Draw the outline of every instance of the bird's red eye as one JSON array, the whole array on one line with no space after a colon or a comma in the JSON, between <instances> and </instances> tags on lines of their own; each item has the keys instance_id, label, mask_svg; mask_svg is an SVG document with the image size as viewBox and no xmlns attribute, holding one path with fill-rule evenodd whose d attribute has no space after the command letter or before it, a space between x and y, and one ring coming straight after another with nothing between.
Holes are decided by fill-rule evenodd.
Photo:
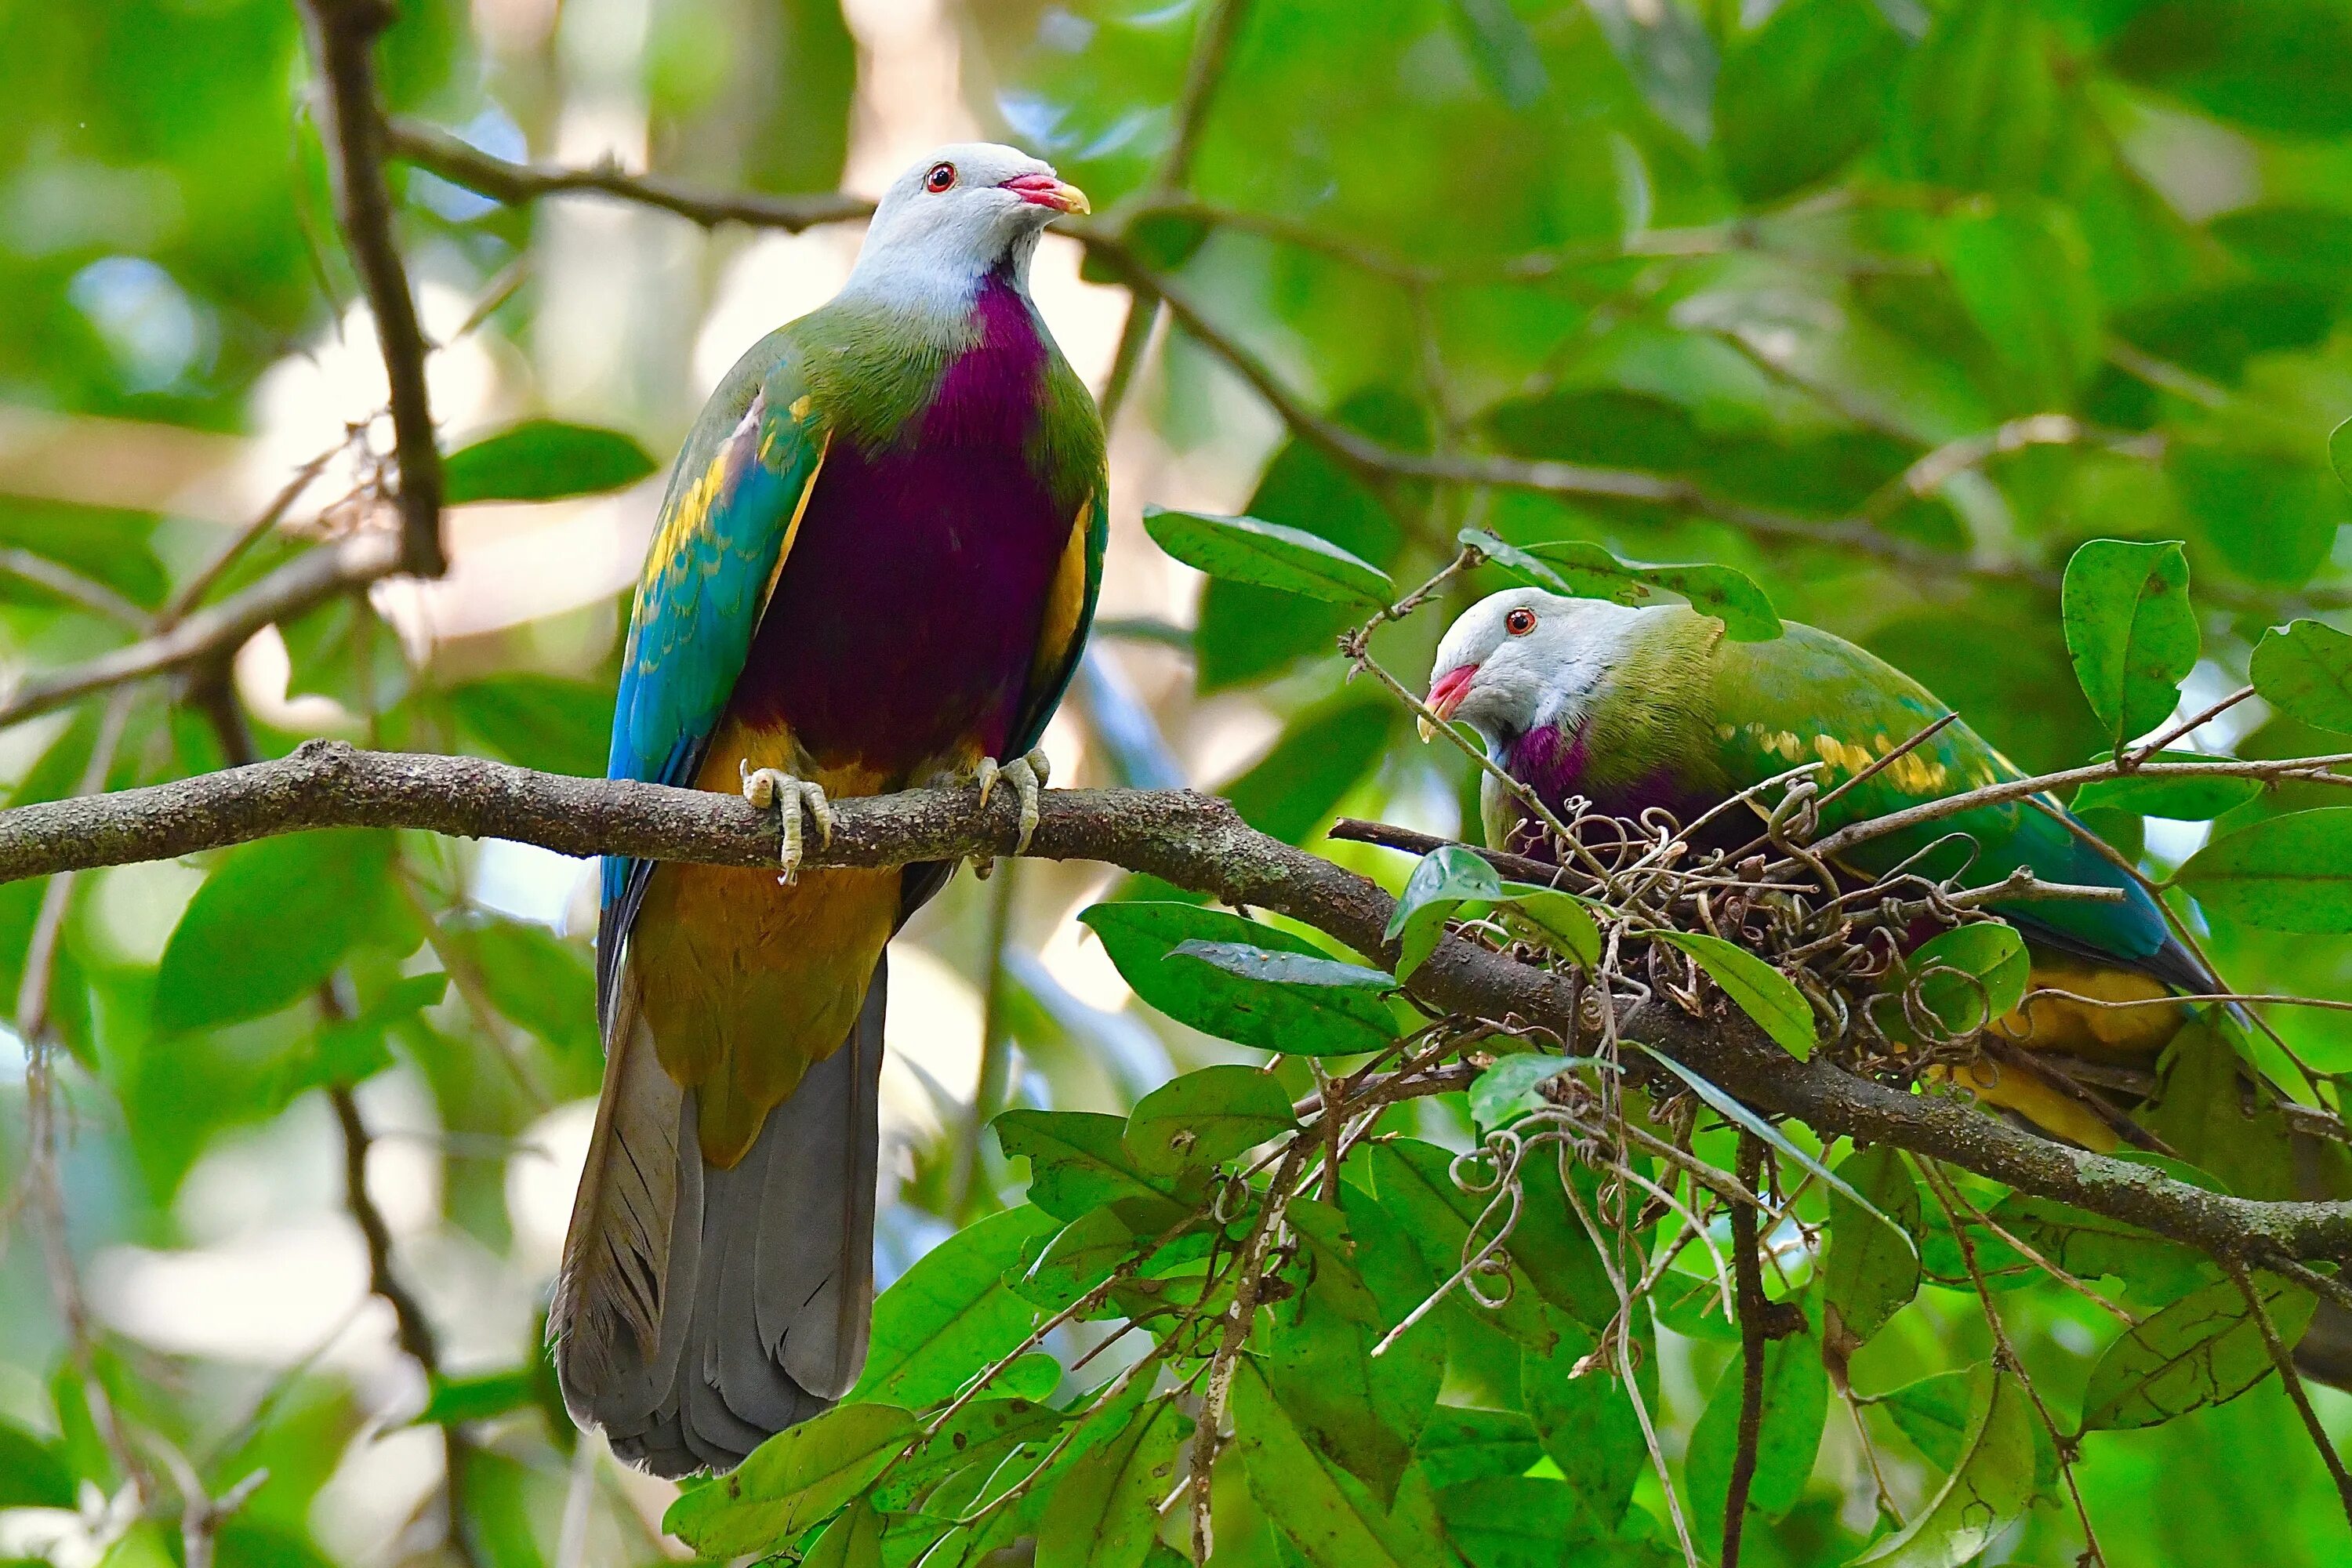
<instances>
[{"instance_id":1,"label":"bird's red eye","mask_svg":"<svg viewBox=\"0 0 2352 1568\"><path fill-rule=\"evenodd\" d=\"M956 171L951 163L943 162L934 165L929 170L924 182L926 189L934 194L942 193L953 186L956 182Z\"/></svg>"},{"instance_id":2,"label":"bird's red eye","mask_svg":"<svg viewBox=\"0 0 2352 1568\"><path fill-rule=\"evenodd\" d=\"M1535 628L1537 618L1533 611L1525 607L1517 607L1508 612L1505 619L1506 629L1511 636L1526 636Z\"/></svg>"}]
</instances>

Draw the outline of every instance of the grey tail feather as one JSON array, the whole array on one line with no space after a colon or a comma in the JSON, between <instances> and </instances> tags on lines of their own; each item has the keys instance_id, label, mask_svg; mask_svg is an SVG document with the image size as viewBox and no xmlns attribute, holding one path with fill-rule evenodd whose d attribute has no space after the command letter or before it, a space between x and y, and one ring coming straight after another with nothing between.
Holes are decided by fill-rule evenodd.
<instances>
[{"instance_id":1,"label":"grey tail feather","mask_svg":"<svg viewBox=\"0 0 2352 1568\"><path fill-rule=\"evenodd\" d=\"M873 1298L872 1247L878 1147L878 1086L887 989L887 956L877 963L856 1021L841 1048L811 1068L791 1097L772 1110L751 1151L730 1170L703 1160L695 1135L695 1095L677 1090L667 1127L629 1126L604 1106L550 1324L565 1401L578 1421L603 1426L618 1456L665 1477L733 1467L767 1436L825 1411L854 1384L866 1362ZM602 1164L606 1186L628 1193L670 1184L675 1198L656 1238L624 1203L601 1224L584 1224ZM607 1069L607 1101L638 1058L652 1063L651 1039L626 1004L614 1012L634 1036ZM615 1181L648 1155L675 1161L674 1183ZM662 1287L649 1302L643 1285L658 1277Z\"/></svg>"}]
</instances>

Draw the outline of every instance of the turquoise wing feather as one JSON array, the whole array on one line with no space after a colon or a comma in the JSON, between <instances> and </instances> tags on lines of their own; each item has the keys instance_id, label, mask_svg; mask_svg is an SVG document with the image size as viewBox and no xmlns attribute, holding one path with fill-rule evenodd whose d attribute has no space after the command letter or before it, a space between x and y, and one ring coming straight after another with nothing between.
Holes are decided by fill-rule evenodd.
<instances>
[{"instance_id":1,"label":"turquoise wing feather","mask_svg":"<svg viewBox=\"0 0 2352 1568\"><path fill-rule=\"evenodd\" d=\"M617 693L607 776L673 784L691 781L741 672L759 617L780 567L793 521L823 459L827 431L803 416L808 407L790 328L774 332L747 353L712 395L679 455L635 601ZM607 940L625 934L628 895L642 862L607 856L602 879ZM600 939L600 953L616 952L620 942Z\"/></svg>"},{"instance_id":2,"label":"turquoise wing feather","mask_svg":"<svg viewBox=\"0 0 2352 1568\"><path fill-rule=\"evenodd\" d=\"M1826 762L1832 771L1827 788L1855 776L1952 710L1903 673L1851 643L1809 627L1790 626L1782 639L1721 645L1717 711L1744 717L1717 726L1717 756L1734 789L1746 787L1807 762ZM1919 868L1937 877L1962 874L1971 885L1998 881L2021 864L2047 881L2123 889L2125 902L2044 901L2000 908L1999 912L2021 928L2082 951L2126 961L2186 983L2199 984L2202 968L2175 942L2161 910L2137 884L2068 828L2063 807L2045 795L2038 806L2024 800L1973 810L1918 829L1865 842L1845 857L1858 871L1879 876L1919 855ZM2024 773L1972 729L1958 720L1841 797L1823 814L1823 832Z\"/></svg>"}]
</instances>

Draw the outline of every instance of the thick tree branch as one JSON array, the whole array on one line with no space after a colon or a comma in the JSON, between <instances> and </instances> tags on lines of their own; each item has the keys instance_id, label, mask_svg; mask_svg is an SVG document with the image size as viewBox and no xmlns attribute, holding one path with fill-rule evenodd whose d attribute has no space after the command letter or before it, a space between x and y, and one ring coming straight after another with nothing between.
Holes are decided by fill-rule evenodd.
<instances>
[{"instance_id":1,"label":"thick tree branch","mask_svg":"<svg viewBox=\"0 0 2352 1568\"><path fill-rule=\"evenodd\" d=\"M359 752L341 742L311 741L284 759L148 788L42 804L0 814L0 880L186 854L293 830L354 825L510 838L576 855L604 851L730 865L772 865L779 847L775 823L737 796L630 782L551 775L475 758ZM2352 1254L2352 1202L2258 1202L2199 1189L2143 1167L2054 1143L1983 1114L1968 1102L1859 1079L1822 1058L1796 1062L1734 1011L1696 1018L1666 1002L1651 1002L1624 1016L1622 1037L1671 1056L1762 1111L1801 1119L1823 1135L1888 1143L2252 1264ZM1235 904L1262 907L1303 921L1383 964L1396 957L1384 934L1393 900L1372 881L1248 828L1224 801L1185 791L1047 791L1031 855L1117 864ZM967 789L837 801L832 842L810 847L810 866L875 866L1012 853L1017 805L1003 793L983 809ZM1412 994L1431 1009L1568 1029L1575 997L1566 979L1452 938L1413 973Z\"/></svg>"},{"instance_id":2,"label":"thick tree branch","mask_svg":"<svg viewBox=\"0 0 2352 1568\"><path fill-rule=\"evenodd\" d=\"M428 353L393 231L392 203L383 173L388 133L377 100L373 50L377 38L396 18L393 0L300 0L324 90L320 108L341 226L374 318L387 375L399 469L404 569L415 576L439 577L447 564L440 532L443 488L440 461L426 390L425 362Z\"/></svg>"}]
</instances>

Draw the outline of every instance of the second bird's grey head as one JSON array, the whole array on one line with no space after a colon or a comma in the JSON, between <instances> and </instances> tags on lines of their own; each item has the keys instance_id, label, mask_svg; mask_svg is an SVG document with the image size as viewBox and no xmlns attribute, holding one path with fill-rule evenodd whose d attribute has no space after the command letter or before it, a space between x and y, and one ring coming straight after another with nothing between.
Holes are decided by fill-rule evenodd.
<instances>
[{"instance_id":1,"label":"second bird's grey head","mask_svg":"<svg viewBox=\"0 0 2352 1568\"><path fill-rule=\"evenodd\" d=\"M1517 588L1492 595L1466 610L1447 631L1433 660L1428 706L1444 720L1466 721L1494 751L1529 731L1551 725L1573 725L1642 612L1602 601L1564 597L1532 588Z\"/></svg>"},{"instance_id":2,"label":"second bird's grey head","mask_svg":"<svg viewBox=\"0 0 2352 1568\"><path fill-rule=\"evenodd\" d=\"M908 307L966 303L976 281L999 267L1008 266L1024 286L1028 262L1043 227L1060 215L1090 211L1083 192L1060 180L1051 165L1006 145L971 142L940 146L894 180L878 203L847 289L891 299Z\"/></svg>"}]
</instances>

